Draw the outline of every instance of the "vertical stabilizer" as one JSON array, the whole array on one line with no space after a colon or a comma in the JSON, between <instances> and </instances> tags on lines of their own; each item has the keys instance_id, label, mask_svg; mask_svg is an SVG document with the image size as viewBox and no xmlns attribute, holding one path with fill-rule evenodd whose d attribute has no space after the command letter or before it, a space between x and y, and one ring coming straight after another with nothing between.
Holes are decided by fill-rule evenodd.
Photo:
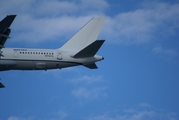
<instances>
[{"instance_id":1,"label":"vertical stabilizer","mask_svg":"<svg viewBox=\"0 0 179 120\"><path fill-rule=\"evenodd\" d=\"M99 34L101 28L104 21L104 18L93 18L83 27L70 39L60 48L59 49L67 51L76 52L78 52L86 47L95 41L96 41Z\"/></svg>"}]
</instances>

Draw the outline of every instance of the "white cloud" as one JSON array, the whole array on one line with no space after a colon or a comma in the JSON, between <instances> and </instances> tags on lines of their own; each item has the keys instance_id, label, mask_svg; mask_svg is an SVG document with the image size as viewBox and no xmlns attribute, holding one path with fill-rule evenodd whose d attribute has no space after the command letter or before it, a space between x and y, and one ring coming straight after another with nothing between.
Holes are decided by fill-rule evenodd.
<instances>
[{"instance_id":1,"label":"white cloud","mask_svg":"<svg viewBox=\"0 0 179 120\"><path fill-rule=\"evenodd\" d=\"M178 56L178 52L176 50L172 49L168 49L164 51L164 53L170 56L174 56L172 57Z\"/></svg>"},{"instance_id":2,"label":"white cloud","mask_svg":"<svg viewBox=\"0 0 179 120\"><path fill-rule=\"evenodd\" d=\"M97 87L95 88L90 89L84 88L79 88L72 91L72 93L75 97L80 98L90 99L99 98L101 96L102 97L106 97L107 95L108 94L104 93L104 90L107 88L103 87Z\"/></svg>"},{"instance_id":3,"label":"white cloud","mask_svg":"<svg viewBox=\"0 0 179 120\"><path fill-rule=\"evenodd\" d=\"M147 103L142 103L140 104L134 108L129 108L127 111L126 109L122 111L118 110L119 112L115 114L113 112L115 111L107 111L102 114L90 113L92 114L87 117L85 115L85 118L80 118L78 119L93 120L177 120L177 114L173 112L169 112L165 110L156 108L151 105ZM7 119L9 120L33 120L40 119L57 120L62 120L67 119L72 117L73 118L71 115L62 110L58 110L60 111L54 113L53 116L47 118L27 117L23 117L12 116Z\"/></svg>"},{"instance_id":4,"label":"white cloud","mask_svg":"<svg viewBox=\"0 0 179 120\"><path fill-rule=\"evenodd\" d=\"M178 57L179 53L178 55L178 51L172 48L173 49L164 49L163 47L159 46L155 47L152 49L152 52L159 56L160 56L169 60L170 59L177 57Z\"/></svg>"},{"instance_id":5,"label":"white cloud","mask_svg":"<svg viewBox=\"0 0 179 120\"><path fill-rule=\"evenodd\" d=\"M81 2L82 2L80 6L82 6L83 9L87 9L91 12L90 13L92 12L101 11L101 12L109 7L109 4L104 0L97 0L99 1L93 0L81 0Z\"/></svg>"},{"instance_id":6,"label":"white cloud","mask_svg":"<svg viewBox=\"0 0 179 120\"><path fill-rule=\"evenodd\" d=\"M102 76L91 76L85 75L79 78L73 79L70 81L73 83L77 83L77 84L82 82L83 83L90 84L91 83L98 82L102 81Z\"/></svg>"},{"instance_id":7,"label":"white cloud","mask_svg":"<svg viewBox=\"0 0 179 120\"><path fill-rule=\"evenodd\" d=\"M160 47L155 47L151 50L155 53L157 53L157 54L162 52L163 51L162 47L158 46Z\"/></svg>"},{"instance_id":8,"label":"white cloud","mask_svg":"<svg viewBox=\"0 0 179 120\"><path fill-rule=\"evenodd\" d=\"M46 118L41 117L41 118L36 117L38 116L34 117L26 117L28 116L24 117L15 116L11 116L6 120L63 120L67 118L68 116L68 115L65 111L61 110L57 111L59 112L53 113L52 113L50 117Z\"/></svg>"},{"instance_id":9,"label":"white cloud","mask_svg":"<svg viewBox=\"0 0 179 120\"><path fill-rule=\"evenodd\" d=\"M29 43L35 42L35 43L48 40L48 41L55 40L61 41L64 42L63 38L64 39L66 40L68 39L87 22L93 17L102 13L103 10L108 7L108 3L104 0L98 0L97 2L93 0L90 1L86 0L71 1L45 0L41 0L37 1L33 0L26 0L28 1L19 0L15 1L11 0L7 1L3 0L0 6L2 10L0 11L1 15L12 14L17 14L17 16L11 28L12 28L11 37L14 41L24 41ZM3 15L2 18L4 17Z\"/></svg>"},{"instance_id":10,"label":"white cloud","mask_svg":"<svg viewBox=\"0 0 179 120\"><path fill-rule=\"evenodd\" d=\"M28 0L24 2L23 0L19 0L15 1L11 0L7 1L3 0L1 6L2 11L0 11L1 15L5 15L11 13L18 14L18 15L13 25L12 33L11 33L13 40L16 40L30 42L40 42L46 40L47 41L53 40L64 41L63 39L67 40L89 20L94 16L106 16L106 21L102 30L101 36L105 39L113 43L134 44L140 44L147 43L153 41L157 41L159 35L160 39L165 38L166 35L173 34L178 34L175 30L179 28L179 4L174 4L154 2L145 2L142 7L132 11L121 13L117 13L113 18L109 15L105 15L105 10L110 9L110 4L103 0L89 0L65 1L51 0L53 1L45 0L36 1L34 0Z\"/></svg>"},{"instance_id":11,"label":"white cloud","mask_svg":"<svg viewBox=\"0 0 179 120\"><path fill-rule=\"evenodd\" d=\"M52 17L57 16L61 16L59 15L73 13L78 10L78 9L77 5L73 2L63 1L51 0L53 1L45 0L41 2L39 2L39 3L35 8L34 13L39 16L47 16L47 15Z\"/></svg>"},{"instance_id":12,"label":"white cloud","mask_svg":"<svg viewBox=\"0 0 179 120\"><path fill-rule=\"evenodd\" d=\"M62 120L66 118L68 115L65 111L61 110L60 111L59 110L57 114L58 116L58 120Z\"/></svg>"},{"instance_id":13,"label":"white cloud","mask_svg":"<svg viewBox=\"0 0 179 120\"><path fill-rule=\"evenodd\" d=\"M93 13L93 14L98 12L99 13L100 13L106 9L107 9L109 5L108 4L105 0L97 0L99 1L91 0L82 0L68 1L50 0L38 0L40 1L32 0L25 0L27 1L19 0L14 1L12 0L7 1L5 0L1 0L1 6L0 6L2 10L0 13L6 13L24 14L28 14L30 15L40 17L38 16L45 17L53 17L65 15L82 15L80 14L84 15Z\"/></svg>"},{"instance_id":14,"label":"white cloud","mask_svg":"<svg viewBox=\"0 0 179 120\"><path fill-rule=\"evenodd\" d=\"M92 99L96 99L100 97L106 97L107 95L107 93L105 93L106 88L108 88L103 85L103 84L105 80L102 79L102 76L91 76L85 75L79 78L73 79L72 78L71 82L73 85L77 87L78 88L73 89L72 91L72 95L78 98ZM98 84L99 83L101 84Z\"/></svg>"},{"instance_id":15,"label":"white cloud","mask_svg":"<svg viewBox=\"0 0 179 120\"><path fill-rule=\"evenodd\" d=\"M71 37L75 32L76 31L81 28L83 23L84 25L86 20L86 22L92 17L81 17L77 18L69 17L65 17L47 18L34 18L31 16L25 15L23 16L19 16L19 22L18 20L14 30L15 28L14 33L19 35L12 36L14 40L23 41L21 40L28 42L35 42L37 43L46 40L52 40L56 39L59 41L63 41L63 42L65 41L61 39L65 37L67 39ZM18 27L19 24L21 24L21 27Z\"/></svg>"},{"instance_id":16,"label":"white cloud","mask_svg":"<svg viewBox=\"0 0 179 120\"><path fill-rule=\"evenodd\" d=\"M140 102L139 107L147 108L151 108L152 106L150 104L146 103L141 103Z\"/></svg>"},{"instance_id":17,"label":"white cloud","mask_svg":"<svg viewBox=\"0 0 179 120\"><path fill-rule=\"evenodd\" d=\"M172 112L168 112L164 110L157 109L153 107L151 107L151 105L147 103L142 103L136 108L131 108L127 110L122 111L125 113L123 113L121 112L115 115L110 115L111 112L110 111L103 113L105 114L99 115L95 115L94 117L94 115L87 118L87 120L152 120L150 119L155 120L177 120L177 118L176 114ZM143 109L140 108L143 107Z\"/></svg>"},{"instance_id":18,"label":"white cloud","mask_svg":"<svg viewBox=\"0 0 179 120\"><path fill-rule=\"evenodd\" d=\"M163 39L168 35L178 34L176 30L177 29L179 29L179 4L158 3L156 2L147 2L146 5L133 11L132 11L121 13L112 18L108 16L105 24L103 33L103 37L115 43L132 44L140 44L147 43L153 41L159 41L156 39Z\"/></svg>"},{"instance_id":19,"label":"white cloud","mask_svg":"<svg viewBox=\"0 0 179 120\"><path fill-rule=\"evenodd\" d=\"M9 120L35 120L35 118L25 118L13 116L12 116L7 119Z\"/></svg>"},{"instance_id":20,"label":"white cloud","mask_svg":"<svg viewBox=\"0 0 179 120\"><path fill-rule=\"evenodd\" d=\"M12 14L20 14L24 13L29 14L31 11L29 11L29 8L31 8L31 10L33 10L32 5L33 7L33 2L34 4L35 0L26 0L28 1L21 0L17 0L15 1L11 0L5 1L7 0L1 0L1 5L0 3L1 12L0 10L1 15Z\"/></svg>"}]
</instances>

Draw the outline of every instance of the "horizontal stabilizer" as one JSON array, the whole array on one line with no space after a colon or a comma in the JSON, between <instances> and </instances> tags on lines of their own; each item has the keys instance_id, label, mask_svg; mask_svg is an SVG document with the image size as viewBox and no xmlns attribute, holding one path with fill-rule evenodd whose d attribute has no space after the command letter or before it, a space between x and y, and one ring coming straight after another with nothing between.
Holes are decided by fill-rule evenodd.
<instances>
[{"instance_id":1,"label":"horizontal stabilizer","mask_svg":"<svg viewBox=\"0 0 179 120\"><path fill-rule=\"evenodd\" d=\"M75 58L80 58L89 57L93 57L97 52L104 42L106 40L98 40L92 43L88 46L83 49L73 56Z\"/></svg>"},{"instance_id":2,"label":"horizontal stabilizer","mask_svg":"<svg viewBox=\"0 0 179 120\"><path fill-rule=\"evenodd\" d=\"M5 87L0 81L0 88L4 88Z\"/></svg>"},{"instance_id":3,"label":"horizontal stabilizer","mask_svg":"<svg viewBox=\"0 0 179 120\"><path fill-rule=\"evenodd\" d=\"M91 63L93 64L82 65L90 69L98 69L98 68L95 63Z\"/></svg>"}]
</instances>

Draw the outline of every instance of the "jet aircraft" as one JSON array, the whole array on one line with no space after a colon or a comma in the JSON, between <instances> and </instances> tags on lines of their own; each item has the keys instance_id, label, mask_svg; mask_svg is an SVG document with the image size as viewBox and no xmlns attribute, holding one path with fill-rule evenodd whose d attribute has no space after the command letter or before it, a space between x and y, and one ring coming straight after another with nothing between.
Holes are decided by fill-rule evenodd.
<instances>
[{"instance_id":1,"label":"jet aircraft","mask_svg":"<svg viewBox=\"0 0 179 120\"><path fill-rule=\"evenodd\" d=\"M7 15L0 23L0 71L15 70L40 70L59 69L69 67L82 65L88 68L93 69L97 69L97 64L96 66L95 62L105 59L101 56L96 55L97 52L100 48L104 42L106 40L97 40L98 35L101 29L102 25L104 21L104 18L98 17L100 18L95 17L93 18L88 22L74 35L63 45L59 48L55 49L40 49L18 48L5 48L4 45L11 31L10 26L14 19L15 19L16 15ZM1 88L5 87L0 81L0 88Z\"/></svg>"}]
</instances>

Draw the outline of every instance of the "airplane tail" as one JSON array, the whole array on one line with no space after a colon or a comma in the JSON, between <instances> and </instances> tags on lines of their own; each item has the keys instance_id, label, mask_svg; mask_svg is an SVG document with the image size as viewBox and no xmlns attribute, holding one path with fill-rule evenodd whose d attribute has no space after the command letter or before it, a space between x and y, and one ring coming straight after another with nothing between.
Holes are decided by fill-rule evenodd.
<instances>
[{"instance_id":1,"label":"airplane tail","mask_svg":"<svg viewBox=\"0 0 179 120\"><path fill-rule=\"evenodd\" d=\"M83 27L70 39L60 48L58 49L68 51L75 53L78 53L73 56L76 57L84 57L86 56L86 52L88 52L89 55L87 56L94 54L94 52L95 51L99 49L100 48L94 48L97 47L101 46L104 41L98 41L96 42L98 36L101 28L104 21L104 18L93 18ZM89 53L89 51L92 51L93 53ZM94 49L96 50L92 50L93 49Z\"/></svg>"},{"instance_id":2,"label":"airplane tail","mask_svg":"<svg viewBox=\"0 0 179 120\"><path fill-rule=\"evenodd\" d=\"M71 52L72 53L71 57L76 58L89 58L86 62L82 63L82 65L90 69L96 69L98 68L96 64L94 63L97 61L103 60L104 58L100 56L95 55L100 48L104 42L106 40L97 40L97 38L99 34L101 28L104 21L104 18L93 18L83 27L70 39L60 48L59 49L59 50Z\"/></svg>"}]
</instances>

